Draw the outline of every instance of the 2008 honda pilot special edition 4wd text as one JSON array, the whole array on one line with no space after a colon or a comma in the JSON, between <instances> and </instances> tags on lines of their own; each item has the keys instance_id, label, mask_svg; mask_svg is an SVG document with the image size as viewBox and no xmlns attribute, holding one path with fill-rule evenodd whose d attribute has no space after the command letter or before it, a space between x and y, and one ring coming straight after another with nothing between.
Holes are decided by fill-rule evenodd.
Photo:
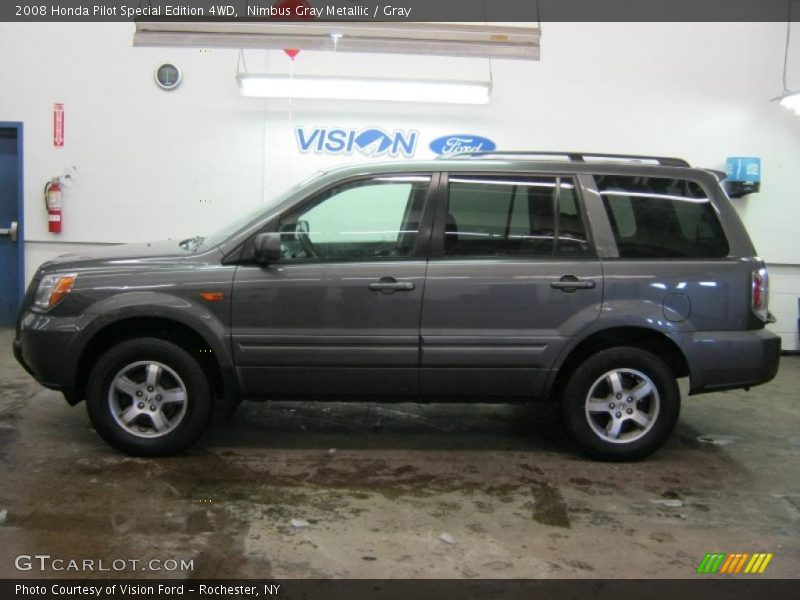
<instances>
[{"instance_id":1,"label":"2008 honda pilot special edition 4wd text","mask_svg":"<svg viewBox=\"0 0 800 600\"><path fill-rule=\"evenodd\" d=\"M296 396L332 399L521 401L549 397L558 403L571 437L588 455L605 460L636 460L660 448L676 426L681 401L676 379L688 376L690 394L753 386L771 380L779 367L780 338L766 330L768 275L715 172L691 167L681 159L534 153L469 153L446 159L349 167L322 173L284 195L278 202L208 237L111 247L91 254L64 255L41 266L29 286L18 322L14 350L20 362L43 386L62 391L70 405L85 399L93 426L108 443L132 455L164 455L185 449L198 438L213 415L229 415L241 399Z\"/></svg>"}]
</instances>

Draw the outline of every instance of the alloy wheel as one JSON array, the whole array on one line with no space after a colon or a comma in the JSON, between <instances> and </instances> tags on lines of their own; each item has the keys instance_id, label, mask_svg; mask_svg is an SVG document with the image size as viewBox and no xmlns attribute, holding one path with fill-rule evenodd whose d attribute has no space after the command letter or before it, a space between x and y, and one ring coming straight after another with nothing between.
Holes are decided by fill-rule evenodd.
<instances>
[{"instance_id":1,"label":"alloy wheel","mask_svg":"<svg viewBox=\"0 0 800 600\"><path fill-rule=\"evenodd\" d=\"M124 367L112 378L108 393L108 406L117 424L129 433L138 437L153 438L164 436L174 430L185 417L187 409L187 388L176 372L165 364L155 361L137 361Z\"/></svg>"},{"instance_id":2,"label":"alloy wheel","mask_svg":"<svg viewBox=\"0 0 800 600\"><path fill-rule=\"evenodd\" d=\"M658 390L652 379L640 371L626 368L619 368L607 372L597 379L590 388L585 401L585 413L588 423L595 434L604 441L617 444L630 443L640 439L650 431L658 419L660 408L660 398Z\"/></svg>"}]
</instances>

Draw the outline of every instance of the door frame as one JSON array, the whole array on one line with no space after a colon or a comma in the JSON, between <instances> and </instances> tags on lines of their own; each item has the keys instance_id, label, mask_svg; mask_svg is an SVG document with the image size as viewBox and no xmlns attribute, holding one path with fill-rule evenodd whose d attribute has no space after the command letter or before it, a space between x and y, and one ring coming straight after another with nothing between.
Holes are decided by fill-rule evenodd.
<instances>
[{"instance_id":1,"label":"door frame","mask_svg":"<svg viewBox=\"0 0 800 600\"><path fill-rule=\"evenodd\" d=\"M12 122L0 121L0 128L6 128L15 129L17 133L17 149L18 167L17 171L18 187L17 209L18 235L17 243L19 247L18 256L18 303L21 304L25 293L25 255L24 232L24 176L23 153L23 122Z\"/></svg>"},{"instance_id":2,"label":"door frame","mask_svg":"<svg viewBox=\"0 0 800 600\"><path fill-rule=\"evenodd\" d=\"M604 294L602 266L587 211L587 204L580 172L537 169L502 170L462 169L451 168L441 172L435 203L435 217L430 245L428 278L432 270L442 265L466 263L473 269L481 265L534 263L549 265L576 263L596 266L596 275L601 288L598 305ZM512 177L533 177L570 179L575 185L577 208L589 243L589 255L573 256L559 254L497 257L487 256L447 256L444 251L449 199L449 181L453 175L493 178ZM516 335L457 335L440 335L441 341L437 344L425 340L435 336L426 335L426 302L431 282L427 280L420 331L420 396L428 398L448 398L453 396L478 397L506 401L510 398L547 398L550 392L550 383L558 360L570 342L571 336L563 337L564 345L547 354L549 345L528 336ZM457 355L459 343L479 351L476 356L484 355L484 364L463 366L463 359ZM439 353L439 363L431 365L425 356L432 351ZM542 356L542 364L535 366L521 366L537 356ZM493 359L486 359L487 353L494 349L502 351ZM554 217L558 216L557 205L554 201ZM599 309L592 322L600 318ZM509 365L509 358L518 363Z\"/></svg>"},{"instance_id":3,"label":"door frame","mask_svg":"<svg viewBox=\"0 0 800 600\"><path fill-rule=\"evenodd\" d=\"M361 395L363 390L402 388L400 393L370 391L370 395L386 401L417 397L419 384L420 337L419 333L430 239L433 227L435 203L441 171L414 170L398 172L389 170L356 175L338 180L303 197L277 211L227 256L234 258L224 263L237 265L233 285L240 283L246 268L260 271L274 267L289 269L296 267L318 268L335 267L358 269L361 265L385 265L391 267L412 263L420 263L421 284L418 313L415 320L413 340L415 365L371 365L356 367L345 362L341 366L334 363L321 364L293 361L283 364L274 362L268 365L244 364L236 347L243 335L236 333L236 290L231 308L231 344L235 365L247 397L286 397L295 395L335 398L349 398ZM274 263L266 267L255 263L252 254L252 241L259 232L274 233L278 231L281 220L315 202L329 192L347 184L394 177L405 178L418 176L431 178L428 183L419 223L418 237L412 254L406 257L313 259ZM314 374L313 380L330 377L335 370L337 379L342 379L342 373L354 372L348 380L354 382L352 388L342 387L332 391L329 383L321 389L311 386L299 387L310 374ZM312 349L316 346L323 350L329 350L320 341L320 335L309 334L294 342ZM379 336L385 339L374 345L375 351L380 351L380 346L391 346L391 336ZM286 339L286 334L276 332L260 338ZM277 392L260 390L268 388L269 384L283 387ZM364 338L350 335L338 338L352 338L354 344ZM404 389L404 378L410 374L412 382ZM283 382L291 382L291 390L287 389L288 384ZM340 350L339 355L348 358Z\"/></svg>"}]
</instances>

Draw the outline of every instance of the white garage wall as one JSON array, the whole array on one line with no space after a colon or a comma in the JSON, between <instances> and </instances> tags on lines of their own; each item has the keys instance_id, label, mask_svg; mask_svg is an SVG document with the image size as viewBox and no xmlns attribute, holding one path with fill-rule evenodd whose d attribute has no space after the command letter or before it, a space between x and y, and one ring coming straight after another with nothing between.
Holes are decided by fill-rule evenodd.
<instances>
[{"instance_id":1,"label":"white garage wall","mask_svg":"<svg viewBox=\"0 0 800 600\"><path fill-rule=\"evenodd\" d=\"M25 223L27 274L29 279L38 264L54 254L83 248L86 242L142 241L170 237L180 238L213 229L260 202L263 177L264 104L242 102L234 82L236 52L132 48L132 24L1 24L0 36L0 119L22 121L25 128ZM78 166L77 179L65 187L63 234L49 234L42 194L44 183L72 165ZM184 84L173 92L164 92L155 85L152 75L158 63L172 60L184 70ZM64 102L66 115L66 140L64 148L52 147L52 111L54 102Z\"/></svg>"},{"instance_id":2,"label":"white garage wall","mask_svg":"<svg viewBox=\"0 0 800 600\"><path fill-rule=\"evenodd\" d=\"M794 240L798 231L796 190L800 189L800 119L768 100L780 93L784 27L781 23L723 24L544 24L541 63L493 61L494 93L491 105L478 107L296 101L292 103L240 98L233 82L237 52L131 48L131 24L0 24L0 118L26 123L26 218L27 242L28 276L39 262L69 246L50 244L39 190L46 180L73 163L79 167L79 182L67 189L63 242L133 241L185 236L208 231L321 167L370 159L358 154L348 157L298 153L291 126L377 127L418 130L420 137L416 158L431 157L426 144L442 134L473 133L493 138L501 149L559 149L676 155L698 165L721 168L727 155L754 155L763 158L762 193L735 202L759 250L771 267L773 288L772 305L786 348L797 349L797 299L800 294L800 253ZM302 52L293 65L295 74L351 74L486 79L488 61L394 56L336 55ZM184 69L184 86L167 94L152 85L152 71L160 61L174 59ZM249 52L246 56L250 71L287 72L289 60L282 52ZM51 148L52 102L67 104L67 145L62 149ZM800 48L791 53L800 61Z\"/></svg>"}]
</instances>

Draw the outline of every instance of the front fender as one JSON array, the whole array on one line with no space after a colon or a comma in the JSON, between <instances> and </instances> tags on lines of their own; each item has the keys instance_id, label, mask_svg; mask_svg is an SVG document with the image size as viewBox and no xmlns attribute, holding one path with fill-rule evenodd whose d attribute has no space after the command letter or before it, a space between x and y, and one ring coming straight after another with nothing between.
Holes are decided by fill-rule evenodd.
<instances>
[{"instance_id":1,"label":"front fender","mask_svg":"<svg viewBox=\"0 0 800 600\"><path fill-rule=\"evenodd\" d=\"M238 402L240 392L231 353L229 329L227 323L230 312L229 293L225 293L223 301L206 303L199 296L197 300L162 292L138 291L117 294L94 303L79 319L80 324L66 354L70 363L65 366L64 372L72 376L72 384L66 387L76 390L80 389L84 382L78 380L81 358L94 338L107 329L133 319L156 319L173 323L186 327L200 337L211 350L220 368L225 398L232 403Z\"/></svg>"},{"instance_id":2,"label":"front fender","mask_svg":"<svg viewBox=\"0 0 800 600\"><path fill-rule=\"evenodd\" d=\"M226 317L229 313L229 299L217 303L213 310L201 300L193 301L169 294L152 292L132 292L117 295L96 303L86 315L90 319L75 338L72 350L78 357L94 336L108 326L127 319L140 318L166 319L187 326L202 337L215 354L223 367L232 367L229 332Z\"/></svg>"}]
</instances>

